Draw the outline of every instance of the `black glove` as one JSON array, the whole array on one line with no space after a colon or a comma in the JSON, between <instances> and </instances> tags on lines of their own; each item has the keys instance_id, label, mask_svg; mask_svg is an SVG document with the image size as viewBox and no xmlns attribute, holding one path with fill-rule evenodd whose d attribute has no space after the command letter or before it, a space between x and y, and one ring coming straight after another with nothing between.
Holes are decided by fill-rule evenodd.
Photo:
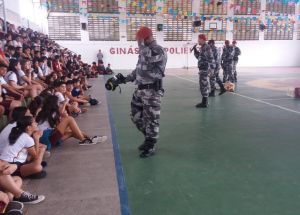
<instances>
[{"instance_id":1,"label":"black glove","mask_svg":"<svg viewBox=\"0 0 300 215\"><path fill-rule=\"evenodd\" d=\"M108 79L105 85L105 86L107 90L111 90L114 91L119 85L120 84L126 84L126 78L120 73L116 74L118 75L112 77Z\"/></svg>"},{"instance_id":2,"label":"black glove","mask_svg":"<svg viewBox=\"0 0 300 215\"><path fill-rule=\"evenodd\" d=\"M191 52L195 50L197 45L198 44L194 45L192 49L191 48Z\"/></svg>"},{"instance_id":3,"label":"black glove","mask_svg":"<svg viewBox=\"0 0 300 215\"><path fill-rule=\"evenodd\" d=\"M126 84L126 77L123 76L123 74L119 73L116 75L116 77L120 83L120 84L123 83L121 84Z\"/></svg>"}]
</instances>

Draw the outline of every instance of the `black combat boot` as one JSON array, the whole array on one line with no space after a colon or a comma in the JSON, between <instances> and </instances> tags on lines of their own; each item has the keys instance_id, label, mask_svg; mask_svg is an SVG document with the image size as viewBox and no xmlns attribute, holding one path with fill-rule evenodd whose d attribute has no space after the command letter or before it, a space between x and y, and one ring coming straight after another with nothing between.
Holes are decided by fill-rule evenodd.
<instances>
[{"instance_id":1,"label":"black combat boot","mask_svg":"<svg viewBox=\"0 0 300 215\"><path fill-rule=\"evenodd\" d=\"M220 88L220 92L219 95L221 95L225 93L226 92L226 88L225 90L223 83L219 83Z\"/></svg>"},{"instance_id":2,"label":"black combat boot","mask_svg":"<svg viewBox=\"0 0 300 215\"><path fill-rule=\"evenodd\" d=\"M215 90L211 90L210 94L209 92L209 97L215 97Z\"/></svg>"},{"instance_id":3,"label":"black combat boot","mask_svg":"<svg viewBox=\"0 0 300 215\"><path fill-rule=\"evenodd\" d=\"M146 158L151 156L155 154L155 147L154 149L155 144L157 141L156 139L150 138L146 138L146 139L143 144L139 146L139 150L141 151L140 156L142 158Z\"/></svg>"},{"instance_id":4,"label":"black combat boot","mask_svg":"<svg viewBox=\"0 0 300 215\"><path fill-rule=\"evenodd\" d=\"M139 151L143 151L145 149L146 145L146 141L144 141L143 144L141 144L138 148Z\"/></svg>"},{"instance_id":5,"label":"black combat boot","mask_svg":"<svg viewBox=\"0 0 300 215\"><path fill-rule=\"evenodd\" d=\"M208 106L208 98L206 97L202 97L202 102L196 105L196 108L207 108Z\"/></svg>"}]
</instances>

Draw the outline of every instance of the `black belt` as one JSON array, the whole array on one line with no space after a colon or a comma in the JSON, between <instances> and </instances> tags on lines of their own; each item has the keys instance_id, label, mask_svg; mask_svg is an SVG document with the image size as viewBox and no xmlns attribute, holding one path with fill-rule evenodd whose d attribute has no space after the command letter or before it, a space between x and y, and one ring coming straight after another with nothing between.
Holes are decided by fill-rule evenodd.
<instances>
[{"instance_id":1,"label":"black belt","mask_svg":"<svg viewBox=\"0 0 300 215\"><path fill-rule=\"evenodd\" d=\"M162 89L162 82L161 80L154 83L148 84L142 84L138 85L138 90L151 89L158 90Z\"/></svg>"}]
</instances>

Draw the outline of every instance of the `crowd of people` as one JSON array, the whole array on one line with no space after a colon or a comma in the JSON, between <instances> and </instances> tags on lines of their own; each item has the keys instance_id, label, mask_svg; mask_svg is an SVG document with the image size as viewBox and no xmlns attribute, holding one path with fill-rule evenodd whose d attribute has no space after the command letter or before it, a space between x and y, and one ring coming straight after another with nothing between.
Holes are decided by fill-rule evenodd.
<instances>
[{"instance_id":1,"label":"crowd of people","mask_svg":"<svg viewBox=\"0 0 300 215\"><path fill-rule=\"evenodd\" d=\"M35 179L45 178L47 174L45 168L48 164L44 159L51 156L51 148L61 144L68 138L73 137L78 140L78 145L92 145L107 141L107 136L90 136L81 130L74 118L88 111L89 106L99 104L86 93L90 86L87 79L98 76L101 65L89 65L83 62L80 55L77 55L66 48L60 46L45 35L28 28L17 27L7 22L7 31L0 30L0 120L8 119L6 125L1 129L0 138L0 213L9 214L22 214L23 203L35 204L44 200L45 196L31 193L22 189L22 179L26 178Z\"/></svg>"}]
</instances>

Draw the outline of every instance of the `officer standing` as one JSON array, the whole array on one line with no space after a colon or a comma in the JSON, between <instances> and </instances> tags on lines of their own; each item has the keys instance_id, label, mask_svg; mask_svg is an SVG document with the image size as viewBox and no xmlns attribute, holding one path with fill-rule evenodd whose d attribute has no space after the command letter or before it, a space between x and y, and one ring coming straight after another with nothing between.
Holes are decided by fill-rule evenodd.
<instances>
[{"instance_id":1,"label":"officer standing","mask_svg":"<svg viewBox=\"0 0 300 215\"><path fill-rule=\"evenodd\" d=\"M217 82L220 88L220 92L219 95L225 94L226 90L219 76L220 64L220 60L221 62L217 48L215 45L215 41L213 40L209 40L208 43L210 45L213 55L214 59L214 63L212 64L210 68L211 72L210 73L210 82L211 92L209 93L209 97L214 97L215 95L215 91L216 87L215 86L216 82Z\"/></svg>"},{"instance_id":2,"label":"officer standing","mask_svg":"<svg viewBox=\"0 0 300 215\"><path fill-rule=\"evenodd\" d=\"M233 68L233 64L234 50L232 46L231 46L229 41L227 39L225 42L225 46L223 47L223 51L221 59L222 60L221 64L223 71L223 82L229 81L232 83L234 83Z\"/></svg>"},{"instance_id":3,"label":"officer standing","mask_svg":"<svg viewBox=\"0 0 300 215\"><path fill-rule=\"evenodd\" d=\"M237 74L236 67L239 59L239 55L241 55L241 51L239 47L236 46L237 42L235 40L234 42L233 40L232 45L234 49L233 65L233 71L234 77L234 81L237 82Z\"/></svg>"},{"instance_id":4,"label":"officer standing","mask_svg":"<svg viewBox=\"0 0 300 215\"><path fill-rule=\"evenodd\" d=\"M167 61L167 55L163 48L154 40L152 30L146 27L141 27L139 31L137 32L136 37L139 47L139 54L136 69L132 71L132 73L127 76L125 80L127 82L131 81L132 83L134 80L137 87L134 92L131 103L131 118L136 127L145 135L145 142L137 148L140 150L140 157L143 158L154 155L155 151L154 147L157 142L159 134L159 123L161 104L161 98L164 92L162 84L162 80L164 76L165 69Z\"/></svg>"},{"instance_id":5,"label":"officer standing","mask_svg":"<svg viewBox=\"0 0 300 215\"><path fill-rule=\"evenodd\" d=\"M193 52L194 50L194 55L198 61L199 75L199 79L200 89L202 96L202 102L196 105L197 108L207 108L208 106L209 85L209 80L208 76L209 70L210 65L213 63L213 55L210 47L206 42L207 38L204 34L200 34L198 37L198 44L195 45L192 49ZM195 47L199 44L200 45L200 49L199 50Z\"/></svg>"}]
</instances>

